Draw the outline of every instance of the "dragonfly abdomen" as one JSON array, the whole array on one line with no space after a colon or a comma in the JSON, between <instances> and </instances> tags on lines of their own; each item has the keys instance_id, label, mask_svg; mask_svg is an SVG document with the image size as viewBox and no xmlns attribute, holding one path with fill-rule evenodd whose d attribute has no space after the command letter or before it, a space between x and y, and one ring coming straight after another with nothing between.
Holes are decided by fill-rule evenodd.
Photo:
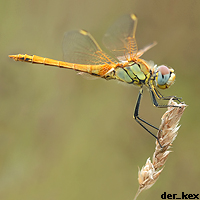
<instances>
[{"instance_id":1,"label":"dragonfly abdomen","mask_svg":"<svg viewBox=\"0 0 200 200\"><path fill-rule=\"evenodd\" d=\"M16 61L22 61L37 64L41 64L63 68L71 69L82 72L88 73L92 75L99 76L103 78L107 78L103 76L114 67L114 66L106 64L98 65L89 65L72 63L61 61L56 60L43 57L34 55L23 54L20 54L16 55L10 55L8 56Z\"/></svg>"},{"instance_id":2,"label":"dragonfly abdomen","mask_svg":"<svg viewBox=\"0 0 200 200\"><path fill-rule=\"evenodd\" d=\"M83 67L78 67L76 64L70 63L65 62L56 60L43 57L34 55L23 54L19 54L17 55L10 55L8 56L16 61L21 61L28 62L36 64L42 64L46 65L55 66L63 68L74 69L74 70L87 72L90 70L85 68L83 71Z\"/></svg>"},{"instance_id":3,"label":"dragonfly abdomen","mask_svg":"<svg viewBox=\"0 0 200 200\"><path fill-rule=\"evenodd\" d=\"M16 61L20 61L29 62L37 64L41 64L55 66L62 67L61 65L62 63L63 62L52 59L42 57L34 55L23 54L19 54L17 55L9 55L11 56L8 56Z\"/></svg>"}]
</instances>

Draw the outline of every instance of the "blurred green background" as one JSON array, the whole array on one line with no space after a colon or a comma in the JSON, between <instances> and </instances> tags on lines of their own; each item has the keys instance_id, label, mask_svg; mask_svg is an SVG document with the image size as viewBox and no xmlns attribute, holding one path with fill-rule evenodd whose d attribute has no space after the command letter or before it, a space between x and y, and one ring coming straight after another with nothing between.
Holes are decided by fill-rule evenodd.
<instances>
[{"instance_id":1,"label":"blurred green background","mask_svg":"<svg viewBox=\"0 0 200 200\"><path fill-rule=\"evenodd\" d=\"M152 60L159 65L164 64L174 68L177 76L176 83L168 90L162 92L166 95L175 95L183 98L188 106L181 120L181 128L165 167L159 179L151 189L142 193L137 199L160 199L160 195L164 192L181 194L181 192L190 193L199 193L200 162L199 157L200 153L199 146L200 136L198 127L200 112L199 102L200 94L199 86L200 18L200 0L103 0L99 1L93 0L42 0L2 0L0 8L0 51L1 55L0 78L0 200L32 200L36 199L47 200L76 200L80 199L91 200L100 200L109 199L122 200L133 199L138 187L137 177L138 167L142 167L145 163L147 158L152 156L155 140L138 125L132 117L136 99L138 94L138 88L100 79L91 81L83 78L73 71L46 66L34 65L27 63L15 62L8 58L9 54L27 53L62 60L62 41L64 32L75 29L84 29L90 32L102 47L101 39L107 28L121 15L134 12L139 18L136 36L139 48L156 40L159 44L142 57L147 60ZM139 115L151 123L159 127L161 117L165 110L153 107L148 91L145 90Z\"/></svg>"}]
</instances>

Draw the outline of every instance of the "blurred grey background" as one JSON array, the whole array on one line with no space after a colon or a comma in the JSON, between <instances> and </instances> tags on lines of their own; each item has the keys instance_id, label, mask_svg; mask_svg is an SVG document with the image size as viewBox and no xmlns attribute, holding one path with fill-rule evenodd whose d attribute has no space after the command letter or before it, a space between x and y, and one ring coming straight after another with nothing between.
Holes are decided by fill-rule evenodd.
<instances>
[{"instance_id":1,"label":"blurred grey background","mask_svg":"<svg viewBox=\"0 0 200 200\"><path fill-rule=\"evenodd\" d=\"M36 199L47 200L76 200L80 199L91 200L113 199L118 200L124 200L133 199L138 187L137 177L138 167L142 167L145 163L147 158L152 156L155 144L155 140L136 123L132 117L136 99L138 94L138 88L100 79L92 81L85 79L73 71L46 66L12 61L7 55L21 53L34 54L63 61L62 46L63 35L67 31L77 29L84 29L90 32L102 47L101 39L107 28L119 17L124 14L135 13L139 19L136 35L137 41L140 48L156 40L158 45L144 54L142 58L153 61L159 65L163 64L174 68L177 76L175 84L162 94L181 96L188 106L181 120L179 134L173 145L173 150L158 181L151 189L142 193L137 199L159 199L163 192L181 194L181 192L190 193L199 193L200 162L199 157L200 152L199 148L200 132L198 127L200 112L199 103L200 93L199 86L200 18L200 0L194 0L103 0L99 1L95 0L42 0L2 0L0 8L0 51L1 55L0 78L0 200L32 200ZM158 109L153 106L148 91L145 90L139 115L154 125L159 126L161 117L166 109Z\"/></svg>"}]
</instances>

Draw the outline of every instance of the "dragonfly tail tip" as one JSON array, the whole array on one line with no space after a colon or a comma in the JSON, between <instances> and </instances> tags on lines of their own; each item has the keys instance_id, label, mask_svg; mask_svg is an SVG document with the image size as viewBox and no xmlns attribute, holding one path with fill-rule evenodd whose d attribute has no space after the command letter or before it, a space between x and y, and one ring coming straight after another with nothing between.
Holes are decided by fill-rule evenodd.
<instances>
[{"instance_id":1,"label":"dragonfly tail tip","mask_svg":"<svg viewBox=\"0 0 200 200\"><path fill-rule=\"evenodd\" d=\"M16 55L7 55L14 60L18 60L18 56Z\"/></svg>"}]
</instances>

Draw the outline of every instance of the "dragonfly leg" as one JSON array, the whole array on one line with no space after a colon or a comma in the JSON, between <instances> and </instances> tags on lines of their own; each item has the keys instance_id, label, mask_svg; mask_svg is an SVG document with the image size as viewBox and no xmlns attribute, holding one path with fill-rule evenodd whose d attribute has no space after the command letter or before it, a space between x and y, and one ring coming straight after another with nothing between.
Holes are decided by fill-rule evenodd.
<instances>
[{"instance_id":1,"label":"dragonfly leg","mask_svg":"<svg viewBox=\"0 0 200 200\"><path fill-rule=\"evenodd\" d=\"M183 97L170 96L165 96L165 97L161 95L161 99L164 100L170 100L172 98L174 100L178 101L180 103L184 103L180 101L182 98Z\"/></svg>"},{"instance_id":2,"label":"dragonfly leg","mask_svg":"<svg viewBox=\"0 0 200 200\"><path fill-rule=\"evenodd\" d=\"M156 96L157 96L159 99L168 100L171 99L173 97L174 100L176 100L180 102L180 100L179 100L180 98L178 98L174 96L167 96L167 97L164 97L156 90L153 91L153 90L150 90L150 93L153 101L153 104L155 107L158 107L158 108L167 108L167 107L181 107L177 105L166 105L165 103L164 105L160 105L160 104L158 104L157 100L156 100ZM154 91L156 93L156 96L155 96ZM158 95L159 94L159 95Z\"/></svg>"},{"instance_id":3,"label":"dragonfly leg","mask_svg":"<svg viewBox=\"0 0 200 200\"><path fill-rule=\"evenodd\" d=\"M157 136L155 135L144 126L141 122L142 122L152 127L152 128L156 128L154 129L159 130L158 128L152 125L139 117L139 108L142 95L143 91L142 87L139 92L138 98L137 101L134 112L134 117L136 121L137 122L148 132L154 137L155 137L159 144L162 149L162 145L161 145L159 140Z\"/></svg>"},{"instance_id":4,"label":"dragonfly leg","mask_svg":"<svg viewBox=\"0 0 200 200\"><path fill-rule=\"evenodd\" d=\"M179 100L183 99L181 97L171 96L166 96L164 97L154 86L153 89L152 87L150 91L156 94L154 96L156 95L158 98L159 99L166 100L170 100L172 98L180 103L183 103Z\"/></svg>"}]
</instances>

